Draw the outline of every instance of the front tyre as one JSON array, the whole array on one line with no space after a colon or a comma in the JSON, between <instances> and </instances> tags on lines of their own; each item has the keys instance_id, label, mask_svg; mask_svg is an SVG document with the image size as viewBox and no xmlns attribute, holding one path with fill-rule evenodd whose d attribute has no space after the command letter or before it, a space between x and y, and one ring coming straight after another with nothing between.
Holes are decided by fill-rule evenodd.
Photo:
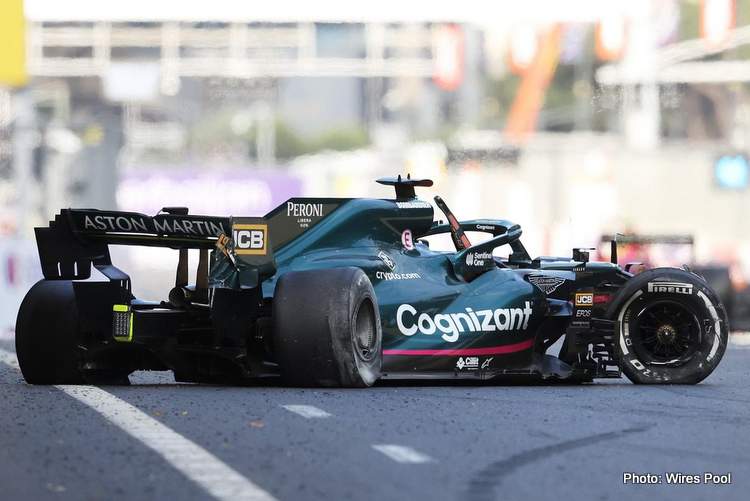
<instances>
[{"instance_id":1,"label":"front tyre","mask_svg":"<svg viewBox=\"0 0 750 501\"><path fill-rule=\"evenodd\" d=\"M361 269L352 267L285 273L277 282L273 302L274 345L282 377L286 383L295 386L369 387L380 377L382 362L382 334L378 306L371 282Z\"/></svg>"},{"instance_id":2,"label":"front tyre","mask_svg":"<svg viewBox=\"0 0 750 501\"><path fill-rule=\"evenodd\" d=\"M621 369L631 381L638 384L695 384L703 380L716 368L726 349L728 338L728 323L724 308L716 294L702 278L684 270L672 268L657 268L637 275L627 283L611 306L608 313L616 322Z\"/></svg>"}]
</instances>

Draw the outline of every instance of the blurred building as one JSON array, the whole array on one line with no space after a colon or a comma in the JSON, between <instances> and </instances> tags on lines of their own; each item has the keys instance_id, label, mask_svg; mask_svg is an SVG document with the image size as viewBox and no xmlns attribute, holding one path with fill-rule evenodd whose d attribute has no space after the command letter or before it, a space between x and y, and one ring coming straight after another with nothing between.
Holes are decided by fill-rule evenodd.
<instances>
[{"instance_id":1,"label":"blurred building","mask_svg":"<svg viewBox=\"0 0 750 501\"><path fill-rule=\"evenodd\" d=\"M6 0L1 35L18 42L3 45L0 104L0 233L27 242L33 226L45 223L60 206L83 206L156 212L160 203L225 214L263 213L290 195L388 196L370 180L380 175L406 171L436 179L436 187L461 217L497 215L522 222L529 248L538 254L567 253L572 246L597 245L601 234L628 231L647 233L681 232L695 236L697 261L730 263L746 281L750 276L750 231L741 219L747 208L750 101L747 97L750 1L714 0L555 1L438 3L430 6L386 0L375 3L278 1L264 4L218 0L211 2L123 2L28 0ZM139 251L121 256L139 269L153 264L169 276L171 259Z\"/></svg>"}]
</instances>

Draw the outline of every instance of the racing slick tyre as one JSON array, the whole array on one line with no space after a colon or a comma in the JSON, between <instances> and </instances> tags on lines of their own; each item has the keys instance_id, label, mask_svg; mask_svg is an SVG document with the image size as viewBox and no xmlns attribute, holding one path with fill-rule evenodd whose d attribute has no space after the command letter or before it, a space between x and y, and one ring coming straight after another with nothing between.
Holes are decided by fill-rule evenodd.
<instances>
[{"instance_id":1,"label":"racing slick tyre","mask_svg":"<svg viewBox=\"0 0 750 501\"><path fill-rule=\"evenodd\" d=\"M295 386L369 387L380 377L382 362L382 333L377 302L371 282L361 269L352 267L286 273L279 278L273 299L274 343L282 378L288 384Z\"/></svg>"},{"instance_id":2,"label":"racing slick tyre","mask_svg":"<svg viewBox=\"0 0 750 501\"><path fill-rule=\"evenodd\" d=\"M726 349L728 338L728 323L724 308L716 294L701 277L691 272L674 268L658 268L638 274L626 284L608 310L609 317L615 320L618 347L622 370L631 381L637 384L695 384L703 380L716 368Z\"/></svg>"},{"instance_id":3,"label":"racing slick tyre","mask_svg":"<svg viewBox=\"0 0 750 501\"><path fill-rule=\"evenodd\" d=\"M16 322L15 337L16 354L23 377L29 384L83 384L85 379L79 369L77 350L78 318L72 281L61 280L41 280L32 287L25 297L20 307Z\"/></svg>"}]
</instances>

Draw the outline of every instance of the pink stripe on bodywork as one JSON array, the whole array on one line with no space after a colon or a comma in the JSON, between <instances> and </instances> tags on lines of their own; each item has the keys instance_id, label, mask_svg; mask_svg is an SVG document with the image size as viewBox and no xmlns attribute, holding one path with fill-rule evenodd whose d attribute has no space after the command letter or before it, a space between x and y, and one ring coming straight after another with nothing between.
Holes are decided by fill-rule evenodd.
<instances>
[{"instance_id":1,"label":"pink stripe on bodywork","mask_svg":"<svg viewBox=\"0 0 750 501\"><path fill-rule=\"evenodd\" d=\"M452 349L421 349L411 350L389 349L383 350L383 355L432 356L457 356L480 355L495 355L512 353L522 351L531 348L534 343L534 339L529 340L514 344L494 347L482 348Z\"/></svg>"}]
</instances>

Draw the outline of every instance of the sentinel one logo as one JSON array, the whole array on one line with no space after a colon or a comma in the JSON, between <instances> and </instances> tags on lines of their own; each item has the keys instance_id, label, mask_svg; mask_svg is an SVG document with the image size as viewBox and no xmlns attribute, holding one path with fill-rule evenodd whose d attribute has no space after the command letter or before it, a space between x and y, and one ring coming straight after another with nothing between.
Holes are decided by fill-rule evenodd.
<instances>
[{"instance_id":1,"label":"sentinel one logo","mask_svg":"<svg viewBox=\"0 0 750 501\"><path fill-rule=\"evenodd\" d=\"M647 285L647 291L655 293L675 293L691 295L693 291L693 286L692 284L676 282L649 282Z\"/></svg>"},{"instance_id":2,"label":"sentinel one logo","mask_svg":"<svg viewBox=\"0 0 750 501\"><path fill-rule=\"evenodd\" d=\"M426 335L432 335L439 331L443 340L447 342L456 342L459 338L460 333L469 332L484 332L522 330L527 329L532 312L531 303L526 300L524 308L503 308L474 311L470 308L465 308L465 312L430 315L426 313L418 314L417 310L411 304L403 304L398 307L396 317L398 329L404 336L411 336L419 332Z\"/></svg>"},{"instance_id":3,"label":"sentinel one logo","mask_svg":"<svg viewBox=\"0 0 750 501\"><path fill-rule=\"evenodd\" d=\"M267 251L267 225L261 224L237 224L233 226L233 237L235 253L239 255L265 255Z\"/></svg>"},{"instance_id":4,"label":"sentinel one logo","mask_svg":"<svg viewBox=\"0 0 750 501\"><path fill-rule=\"evenodd\" d=\"M304 217L323 217L323 204L319 203L299 203L287 202L287 216Z\"/></svg>"},{"instance_id":5,"label":"sentinel one logo","mask_svg":"<svg viewBox=\"0 0 750 501\"><path fill-rule=\"evenodd\" d=\"M486 252L471 252L466 254L466 264L469 266L485 266L485 260L493 260L493 254Z\"/></svg>"}]
</instances>

